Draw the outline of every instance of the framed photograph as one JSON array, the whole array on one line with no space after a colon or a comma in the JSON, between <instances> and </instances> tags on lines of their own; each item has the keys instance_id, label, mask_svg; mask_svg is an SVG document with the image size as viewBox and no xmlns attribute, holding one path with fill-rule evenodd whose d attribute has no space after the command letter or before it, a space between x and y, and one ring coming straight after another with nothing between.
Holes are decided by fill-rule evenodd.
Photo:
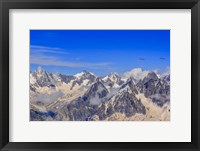
<instances>
[{"instance_id":1,"label":"framed photograph","mask_svg":"<svg viewBox=\"0 0 200 151\"><path fill-rule=\"evenodd\" d=\"M0 93L1 141L1 150L112 150L152 150L156 149L163 150L200 150L200 122L199 111L200 107L198 91L199 87L199 50L199 38L200 34L199 27L200 4L198 0L191 1L187 0L174 1L170 0L152 0L148 1L142 0L110 0L106 1L100 0L93 1L81 0L72 1L68 0L1 0L0 7L1 12L0 25L1 41L0 85L1 89Z\"/></svg>"}]
</instances>

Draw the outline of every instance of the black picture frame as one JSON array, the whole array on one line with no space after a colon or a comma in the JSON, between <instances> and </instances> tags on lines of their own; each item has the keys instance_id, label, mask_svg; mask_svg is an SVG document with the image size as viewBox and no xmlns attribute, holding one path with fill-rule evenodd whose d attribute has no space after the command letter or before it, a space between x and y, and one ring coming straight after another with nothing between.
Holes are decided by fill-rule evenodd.
<instances>
[{"instance_id":1,"label":"black picture frame","mask_svg":"<svg viewBox=\"0 0 200 151\"><path fill-rule=\"evenodd\" d=\"M185 150L200 151L200 101L199 103L200 94L198 91L200 87L200 18L200 4L199 0L94 0L26 0L0 0L0 69L0 139L0 149L6 151L11 150L13 151L38 150L163 150L168 151L166 150L174 151L172 150L180 151ZM191 135L192 137L191 142L149 142L131 143L125 142L121 143L113 142L95 142L93 143L89 142L85 143L79 142L68 143L70 142L63 143L59 142L49 143L45 142L41 143L37 142L32 143L28 142L9 142L9 9L191 9L191 48L192 58L191 86L192 98L191 96L192 104L192 109Z\"/></svg>"}]
</instances>

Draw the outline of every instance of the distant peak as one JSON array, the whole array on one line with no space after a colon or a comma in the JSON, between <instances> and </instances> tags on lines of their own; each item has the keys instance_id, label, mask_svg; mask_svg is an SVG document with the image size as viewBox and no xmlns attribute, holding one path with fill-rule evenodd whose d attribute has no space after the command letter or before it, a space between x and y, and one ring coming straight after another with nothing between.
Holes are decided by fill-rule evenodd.
<instances>
[{"instance_id":1,"label":"distant peak","mask_svg":"<svg viewBox=\"0 0 200 151\"><path fill-rule=\"evenodd\" d=\"M131 77L127 79L127 83L134 81L133 80L133 78Z\"/></svg>"},{"instance_id":2,"label":"distant peak","mask_svg":"<svg viewBox=\"0 0 200 151\"><path fill-rule=\"evenodd\" d=\"M158 78L157 74L154 72L152 71L148 73L147 77L151 79L157 80Z\"/></svg>"},{"instance_id":3,"label":"distant peak","mask_svg":"<svg viewBox=\"0 0 200 151\"><path fill-rule=\"evenodd\" d=\"M101 78L97 78L96 80L97 84L98 82L102 82Z\"/></svg>"},{"instance_id":4,"label":"distant peak","mask_svg":"<svg viewBox=\"0 0 200 151\"><path fill-rule=\"evenodd\" d=\"M89 72L85 70L83 70L82 73L86 74L95 75L91 72Z\"/></svg>"},{"instance_id":5,"label":"distant peak","mask_svg":"<svg viewBox=\"0 0 200 151\"><path fill-rule=\"evenodd\" d=\"M83 71L74 75L76 78L81 78L83 76L93 75L94 77L94 74L85 70L83 70Z\"/></svg>"},{"instance_id":6,"label":"distant peak","mask_svg":"<svg viewBox=\"0 0 200 151\"><path fill-rule=\"evenodd\" d=\"M134 79L133 78L129 78L126 83L129 84L134 85L135 83Z\"/></svg>"},{"instance_id":7,"label":"distant peak","mask_svg":"<svg viewBox=\"0 0 200 151\"><path fill-rule=\"evenodd\" d=\"M36 72L40 73L44 72L43 68L40 66L36 69Z\"/></svg>"},{"instance_id":8,"label":"distant peak","mask_svg":"<svg viewBox=\"0 0 200 151\"><path fill-rule=\"evenodd\" d=\"M114 78L114 79L119 77L118 73L114 72L112 72L107 76L112 79Z\"/></svg>"},{"instance_id":9,"label":"distant peak","mask_svg":"<svg viewBox=\"0 0 200 151\"><path fill-rule=\"evenodd\" d=\"M155 72L151 71L148 73L148 76L157 76Z\"/></svg>"},{"instance_id":10,"label":"distant peak","mask_svg":"<svg viewBox=\"0 0 200 151\"><path fill-rule=\"evenodd\" d=\"M37 70L43 70L41 66L38 66Z\"/></svg>"},{"instance_id":11,"label":"distant peak","mask_svg":"<svg viewBox=\"0 0 200 151\"><path fill-rule=\"evenodd\" d=\"M118 73L116 72L112 72L108 75L118 75Z\"/></svg>"},{"instance_id":12,"label":"distant peak","mask_svg":"<svg viewBox=\"0 0 200 151\"><path fill-rule=\"evenodd\" d=\"M82 73L90 73L88 71L84 70L83 69Z\"/></svg>"}]
</instances>

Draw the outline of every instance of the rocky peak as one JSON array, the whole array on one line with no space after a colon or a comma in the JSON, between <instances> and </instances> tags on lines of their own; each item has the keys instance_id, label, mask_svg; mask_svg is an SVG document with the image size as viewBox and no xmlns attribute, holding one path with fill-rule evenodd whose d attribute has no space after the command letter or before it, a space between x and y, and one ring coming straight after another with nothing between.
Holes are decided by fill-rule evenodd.
<instances>
[{"instance_id":1,"label":"rocky peak","mask_svg":"<svg viewBox=\"0 0 200 151\"><path fill-rule=\"evenodd\" d=\"M43 67L38 67L35 72L35 73L40 74L45 74L47 72L41 68Z\"/></svg>"},{"instance_id":2,"label":"rocky peak","mask_svg":"<svg viewBox=\"0 0 200 151\"><path fill-rule=\"evenodd\" d=\"M143 79L143 83L145 83L151 80L155 81L159 80L159 79L155 72L149 72L147 76Z\"/></svg>"},{"instance_id":3,"label":"rocky peak","mask_svg":"<svg viewBox=\"0 0 200 151\"><path fill-rule=\"evenodd\" d=\"M117 73L115 72L111 72L108 76L110 79L114 81L118 79L119 77Z\"/></svg>"},{"instance_id":4,"label":"rocky peak","mask_svg":"<svg viewBox=\"0 0 200 151\"><path fill-rule=\"evenodd\" d=\"M115 86L113 85L118 85L116 86L121 85L122 85L123 81L122 81L120 76L115 72L111 72L110 74L106 76L101 80L103 80L103 84L104 82L106 86L107 85L111 87Z\"/></svg>"},{"instance_id":5,"label":"rocky peak","mask_svg":"<svg viewBox=\"0 0 200 151\"><path fill-rule=\"evenodd\" d=\"M165 76L164 75L163 80L168 81L170 81L170 74Z\"/></svg>"},{"instance_id":6,"label":"rocky peak","mask_svg":"<svg viewBox=\"0 0 200 151\"><path fill-rule=\"evenodd\" d=\"M138 92L134 83L132 79L133 78L129 78L126 83L121 86L120 91L126 90L130 91L129 90L133 92L134 94L138 94Z\"/></svg>"},{"instance_id":7,"label":"rocky peak","mask_svg":"<svg viewBox=\"0 0 200 151\"><path fill-rule=\"evenodd\" d=\"M97 80L94 84L92 84L90 88L88 90L83 97L83 100L87 101L86 100L92 101L90 100L93 98L97 99L95 100L93 101L96 101L100 100L100 102L102 98L106 97L106 96L109 92L105 86L104 86L102 82L99 81L101 80Z\"/></svg>"},{"instance_id":8,"label":"rocky peak","mask_svg":"<svg viewBox=\"0 0 200 151\"><path fill-rule=\"evenodd\" d=\"M80 73L78 73L74 75L77 79L86 78L95 77L93 73L91 73L85 70L84 70Z\"/></svg>"},{"instance_id":9,"label":"rocky peak","mask_svg":"<svg viewBox=\"0 0 200 151\"><path fill-rule=\"evenodd\" d=\"M158 80L158 77L155 72L149 72L147 76L147 78L155 80Z\"/></svg>"}]
</instances>

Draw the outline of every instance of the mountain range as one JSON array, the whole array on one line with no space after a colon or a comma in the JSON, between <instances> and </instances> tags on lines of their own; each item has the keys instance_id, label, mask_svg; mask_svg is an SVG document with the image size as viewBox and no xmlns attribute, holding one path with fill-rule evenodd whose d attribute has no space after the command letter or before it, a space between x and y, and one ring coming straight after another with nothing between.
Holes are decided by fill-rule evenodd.
<instances>
[{"instance_id":1,"label":"mountain range","mask_svg":"<svg viewBox=\"0 0 200 151\"><path fill-rule=\"evenodd\" d=\"M50 73L40 68L30 73L30 121L44 121L48 120L59 121L106 121L104 120L113 121L125 121L129 120L132 121L136 120L138 121L142 120L165 121L170 119L170 74L160 75L152 71L143 71L140 69L134 69L121 75L113 72L103 77L98 77L93 73L86 71L73 75L67 75L56 73Z\"/></svg>"}]
</instances>

